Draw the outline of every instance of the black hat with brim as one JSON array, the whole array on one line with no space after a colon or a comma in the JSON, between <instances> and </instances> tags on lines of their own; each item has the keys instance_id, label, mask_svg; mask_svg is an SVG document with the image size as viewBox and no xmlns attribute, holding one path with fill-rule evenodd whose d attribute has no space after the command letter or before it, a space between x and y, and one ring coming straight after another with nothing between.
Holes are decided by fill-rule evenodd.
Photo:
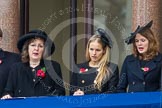
<instances>
[{"instance_id":1,"label":"black hat with brim","mask_svg":"<svg viewBox=\"0 0 162 108\"><path fill-rule=\"evenodd\" d=\"M144 31L147 29L148 29L152 26L153 20L150 21L150 22L145 25L141 27L138 25L138 26L134 32L130 34L132 35L130 36L129 37L125 39L125 43L130 44L134 42L136 34Z\"/></svg>"},{"instance_id":2,"label":"black hat with brim","mask_svg":"<svg viewBox=\"0 0 162 108\"><path fill-rule=\"evenodd\" d=\"M17 47L21 53L22 51L23 45L24 45L26 41L33 38L33 39L36 38L41 38L45 40L45 44L46 48L45 48L47 55L48 56L52 55L55 50L55 46L53 42L52 41L44 31L40 30L31 30L31 31L24 35L20 37L17 44Z\"/></svg>"}]
</instances>

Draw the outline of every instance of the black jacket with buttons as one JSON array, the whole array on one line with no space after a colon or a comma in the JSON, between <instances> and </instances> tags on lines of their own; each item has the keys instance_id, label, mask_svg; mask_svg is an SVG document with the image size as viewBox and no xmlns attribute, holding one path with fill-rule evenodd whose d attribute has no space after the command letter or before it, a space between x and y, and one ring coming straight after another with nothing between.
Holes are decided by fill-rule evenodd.
<instances>
[{"instance_id":1,"label":"black jacket with buttons","mask_svg":"<svg viewBox=\"0 0 162 108\"><path fill-rule=\"evenodd\" d=\"M111 79L106 79L103 81L101 82L103 83L101 89L101 91L98 90L94 88L94 81L96 77L98 72L96 68L89 67L89 63L87 62L81 64L80 65L79 63L73 72L71 74L71 86L70 91L71 89L70 94L72 95L77 89L81 89L86 94L90 94L107 93L112 93L116 92L116 87L118 83L119 77L119 73L118 66L116 64L110 63L108 65L110 71L111 69L112 74L110 78ZM84 72L81 72L80 70L81 68L88 69Z\"/></svg>"},{"instance_id":2,"label":"black jacket with buttons","mask_svg":"<svg viewBox=\"0 0 162 108\"><path fill-rule=\"evenodd\" d=\"M143 92L156 91L160 90L161 86L161 75L162 59L162 55L160 54L159 54L151 60L146 63L145 66L146 68L147 66L148 70L144 72L141 68L140 64L140 60L132 55L128 55L125 60L122 67L120 77L119 83L117 88L118 90L118 92Z\"/></svg>"},{"instance_id":3,"label":"black jacket with buttons","mask_svg":"<svg viewBox=\"0 0 162 108\"><path fill-rule=\"evenodd\" d=\"M48 63L44 63L46 62L42 60L40 64L40 65L35 68L34 69L29 66L29 63L24 63L20 62L13 65L10 72L6 88L5 89L5 94L9 94L13 97L25 97L36 96L40 96L59 95L65 95L65 91L63 87L61 70L60 66L57 62L51 61L45 61ZM37 71L43 68L44 67L46 68L45 77L43 78L37 76ZM52 65L52 69L51 67ZM52 75L54 76L51 76Z\"/></svg>"},{"instance_id":4,"label":"black jacket with buttons","mask_svg":"<svg viewBox=\"0 0 162 108\"><path fill-rule=\"evenodd\" d=\"M19 55L15 53L4 51L1 49L0 50L0 97L1 97L4 91L4 89L6 85L8 77L9 70L11 65L14 63L21 61L20 55Z\"/></svg>"}]
</instances>

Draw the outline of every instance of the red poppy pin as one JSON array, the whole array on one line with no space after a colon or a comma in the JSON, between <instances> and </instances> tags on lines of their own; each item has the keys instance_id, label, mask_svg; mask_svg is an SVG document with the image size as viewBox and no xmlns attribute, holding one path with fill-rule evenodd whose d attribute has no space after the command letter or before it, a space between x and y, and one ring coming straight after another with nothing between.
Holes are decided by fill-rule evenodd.
<instances>
[{"instance_id":1,"label":"red poppy pin","mask_svg":"<svg viewBox=\"0 0 162 108\"><path fill-rule=\"evenodd\" d=\"M84 73L88 71L88 69L82 68L80 68L80 73Z\"/></svg>"},{"instance_id":2,"label":"red poppy pin","mask_svg":"<svg viewBox=\"0 0 162 108\"><path fill-rule=\"evenodd\" d=\"M141 68L144 72L148 72L150 70L149 67L145 67Z\"/></svg>"},{"instance_id":3,"label":"red poppy pin","mask_svg":"<svg viewBox=\"0 0 162 108\"><path fill-rule=\"evenodd\" d=\"M46 68L44 67L42 68L38 70L37 71L37 75L36 73L37 77L44 78L45 76Z\"/></svg>"}]
</instances>

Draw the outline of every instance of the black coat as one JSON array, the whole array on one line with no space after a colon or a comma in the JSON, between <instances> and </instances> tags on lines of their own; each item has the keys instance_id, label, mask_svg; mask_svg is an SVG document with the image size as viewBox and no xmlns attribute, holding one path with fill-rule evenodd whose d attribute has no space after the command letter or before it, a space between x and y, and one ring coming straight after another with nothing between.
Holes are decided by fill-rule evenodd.
<instances>
[{"instance_id":1,"label":"black coat","mask_svg":"<svg viewBox=\"0 0 162 108\"><path fill-rule=\"evenodd\" d=\"M9 70L11 65L14 63L19 62L21 60L19 55L18 54L5 51L4 52L1 48L0 50L0 97L1 97L7 82Z\"/></svg>"},{"instance_id":2,"label":"black coat","mask_svg":"<svg viewBox=\"0 0 162 108\"><path fill-rule=\"evenodd\" d=\"M112 72L112 74L110 78L111 79L106 79L103 81L102 82L103 84L101 88L101 91L97 90L99 89L94 88L94 81L98 73L97 68L95 68L89 67L89 65L87 61L86 63L78 64L76 68L72 73L71 78L71 86L70 91L71 89L70 93L71 95L78 89L79 89L83 90L85 94L89 94L106 93L110 93L115 92L117 84L118 84L119 77L119 73L118 66L112 63L109 63L108 66ZM88 69L88 71L84 73L80 73L80 70L81 68Z\"/></svg>"},{"instance_id":3,"label":"black coat","mask_svg":"<svg viewBox=\"0 0 162 108\"><path fill-rule=\"evenodd\" d=\"M148 71L144 72L141 68L140 64L140 60L132 55L127 56L123 64L120 76L120 78L118 86L118 92L140 92L155 91L160 90L161 76L162 59L162 55L160 54L151 60L146 62L145 67L148 67L149 69ZM127 91L127 87L128 87L128 91Z\"/></svg>"},{"instance_id":4,"label":"black coat","mask_svg":"<svg viewBox=\"0 0 162 108\"><path fill-rule=\"evenodd\" d=\"M34 69L29 66L29 63L24 63L20 62L13 65L10 72L6 88L5 89L5 94L9 94L13 97L23 97L38 96L57 95L65 95L65 91L63 87L61 70L60 66L57 62L53 61L44 61L42 60L40 64L40 65L35 68ZM46 68L45 77L43 78L37 76L37 71L43 68L44 67Z\"/></svg>"}]
</instances>

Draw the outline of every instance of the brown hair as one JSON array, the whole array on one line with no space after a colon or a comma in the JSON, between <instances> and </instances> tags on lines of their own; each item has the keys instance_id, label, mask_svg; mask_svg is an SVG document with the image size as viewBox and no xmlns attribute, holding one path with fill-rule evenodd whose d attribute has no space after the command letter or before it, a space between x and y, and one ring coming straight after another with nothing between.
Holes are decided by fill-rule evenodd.
<instances>
[{"instance_id":1,"label":"brown hair","mask_svg":"<svg viewBox=\"0 0 162 108\"><path fill-rule=\"evenodd\" d=\"M149 60L153 58L158 54L159 50L159 42L157 38L158 37L154 35L151 29L147 29L138 33L140 34L146 38L147 38L149 42L148 49L145 55L142 55L140 54L139 53L135 44L135 40L133 43L133 53L136 58L137 56L141 59L144 59L144 56L145 56L146 61L147 60Z\"/></svg>"},{"instance_id":2,"label":"brown hair","mask_svg":"<svg viewBox=\"0 0 162 108\"><path fill-rule=\"evenodd\" d=\"M93 35L89 40L87 44L86 51L86 57L87 61L90 61L89 48L90 43L96 41L97 39L97 42L101 44L103 49L105 50L105 52L102 57L100 61L99 62L98 69L99 71L95 79L96 82L94 86L98 89L101 90L102 81L108 77L109 80L111 73L111 72L108 68L107 63L108 65L109 59L109 57L110 53L109 55L110 50L109 52L110 48L107 46L109 45L107 45L101 40L101 36L97 35Z\"/></svg>"},{"instance_id":3,"label":"brown hair","mask_svg":"<svg viewBox=\"0 0 162 108\"><path fill-rule=\"evenodd\" d=\"M34 41L36 40L34 39L43 39L41 38L32 38L28 40L24 43L21 54L21 59L23 63L29 62L29 55L28 50L29 44L33 42Z\"/></svg>"},{"instance_id":4,"label":"brown hair","mask_svg":"<svg viewBox=\"0 0 162 108\"><path fill-rule=\"evenodd\" d=\"M3 35L1 28L0 29L0 37L4 36Z\"/></svg>"}]
</instances>

